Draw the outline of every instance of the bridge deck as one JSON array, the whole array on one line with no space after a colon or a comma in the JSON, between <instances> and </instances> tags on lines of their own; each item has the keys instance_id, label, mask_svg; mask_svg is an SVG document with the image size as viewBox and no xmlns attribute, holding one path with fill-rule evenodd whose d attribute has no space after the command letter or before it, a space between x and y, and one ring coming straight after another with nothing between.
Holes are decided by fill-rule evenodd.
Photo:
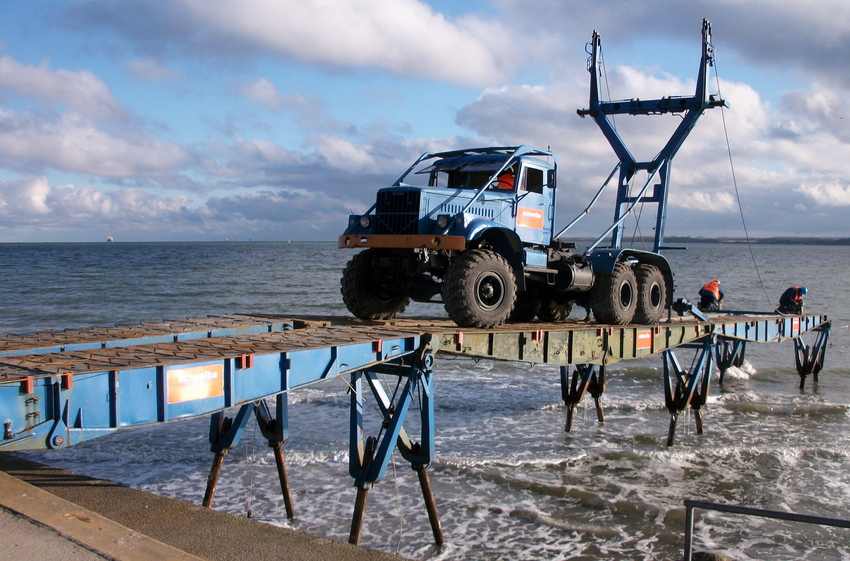
<instances>
[{"instance_id":1,"label":"bridge deck","mask_svg":"<svg viewBox=\"0 0 850 561\"><path fill-rule=\"evenodd\" d=\"M5 336L0 339L0 416L5 422L1 449L59 447L120 428L208 414L332 377L396 359L414 352L427 334L433 352L565 366L573 364L605 364L648 356L713 336L762 343L794 338L828 323L825 315L784 316L768 314L726 312L703 321L675 315L656 326L611 326L576 320L558 324L538 323L509 324L488 330L460 328L447 319L407 318L378 323L335 317L236 315Z\"/></svg>"}]
</instances>

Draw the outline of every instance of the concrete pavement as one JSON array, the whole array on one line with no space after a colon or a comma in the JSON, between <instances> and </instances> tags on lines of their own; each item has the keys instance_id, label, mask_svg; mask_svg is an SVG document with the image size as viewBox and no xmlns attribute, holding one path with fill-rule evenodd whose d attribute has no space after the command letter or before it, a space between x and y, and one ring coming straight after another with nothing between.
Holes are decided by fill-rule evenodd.
<instances>
[{"instance_id":1,"label":"concrete pavement","mask_svg":"<svg viewBox=\"0 0 850 561\"><path fill-rule=\"evenodd\" d=\"M293 530L270 525L83 476L23 459L8 453L0 453L0 522L4 535L0 561L34 561L64 559L87 561L106 559L122 561L160 560L189 561L283 560L292 561L404 561L404 558Z\"/></svg>"}]
</instances>

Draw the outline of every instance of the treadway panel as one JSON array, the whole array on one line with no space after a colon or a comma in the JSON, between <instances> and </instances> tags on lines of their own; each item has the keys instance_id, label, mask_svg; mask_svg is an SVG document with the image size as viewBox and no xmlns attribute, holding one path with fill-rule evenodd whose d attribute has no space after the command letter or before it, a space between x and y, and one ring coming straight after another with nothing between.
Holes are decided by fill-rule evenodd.
<instances>
[{"instance_id":1,"label":"treadway panel","mask_svg":"<svg viewBox=\"0 0 850 561\"><path fill-rule=\"evenodd\" d=\"M655 326L610 326L576 320L556 324L535 322L502 325L491 329L462 329L447 319L403 318L381 322L332 317L254 315L210 316L206 318L173 320L135 325L35 333L31 335L10 335L0 338L0 383L14 381L29 376L35 377L148 367L237 357L242 355L280 353L431 334L434 351L476 357L555 364L598 363L639 358L690 342L712 333L726 337L761 342L777 341L802 334L826 322L825 315L789 316L737 312L713 316L706 322L674 316ZM648 330L650 343L641 347L638 341Z\"/></svg>"}]
</instances>

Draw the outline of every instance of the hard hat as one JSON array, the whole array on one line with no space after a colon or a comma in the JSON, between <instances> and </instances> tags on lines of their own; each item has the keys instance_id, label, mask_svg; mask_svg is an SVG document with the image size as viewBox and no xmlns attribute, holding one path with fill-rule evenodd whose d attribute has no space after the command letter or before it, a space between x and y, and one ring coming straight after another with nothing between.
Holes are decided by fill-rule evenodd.
<instances>
[{"instance_id":1,"label":"hard hat","mask_svg":"<svg viewBox=\"0 0 850 561\"><path fill-rule=\"evenodd\" d=\"M806 295L808 291L806 286L801 288L801 293L802 295Z\"/></svg>"}]
</instances>

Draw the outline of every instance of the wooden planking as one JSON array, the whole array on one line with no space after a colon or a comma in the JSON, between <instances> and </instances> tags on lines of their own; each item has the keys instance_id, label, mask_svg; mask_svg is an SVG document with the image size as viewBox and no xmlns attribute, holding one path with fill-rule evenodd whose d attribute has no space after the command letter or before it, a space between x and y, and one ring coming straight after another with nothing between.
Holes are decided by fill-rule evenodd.
<instances>
[{"instance_id":1,"label":"wooden planking","mask_svg":"<svg viewBox=\"0 0 850 561\"><path fill-rule=\"evenodd\" d=\"M250 354L267 354L333 347L372 341L376 342L432 334L432 349L439 352L483 358L561 365L588 363L599 364L644 357L697 340L714 333L724 337L764 342L797 336L827 322L826 316L811 315L790 317L771 314L738 314L711 317L707 323L675 316L656 326L610 326L575 320L557 324L537 323L509 324L490 329L464 329L447 319L407 318L378 322L363 321L352 318L331 318L306 316L243 315L211 316L194 320L183 319L133 325L38 333L27 336L11 335L0 338L0 382L20 380L26 377L117 370L232 358ZM87 344L85 349L64 350ZM139 340L154 341L141 344L132 344Z\"/></svg>"}]
</instances>

